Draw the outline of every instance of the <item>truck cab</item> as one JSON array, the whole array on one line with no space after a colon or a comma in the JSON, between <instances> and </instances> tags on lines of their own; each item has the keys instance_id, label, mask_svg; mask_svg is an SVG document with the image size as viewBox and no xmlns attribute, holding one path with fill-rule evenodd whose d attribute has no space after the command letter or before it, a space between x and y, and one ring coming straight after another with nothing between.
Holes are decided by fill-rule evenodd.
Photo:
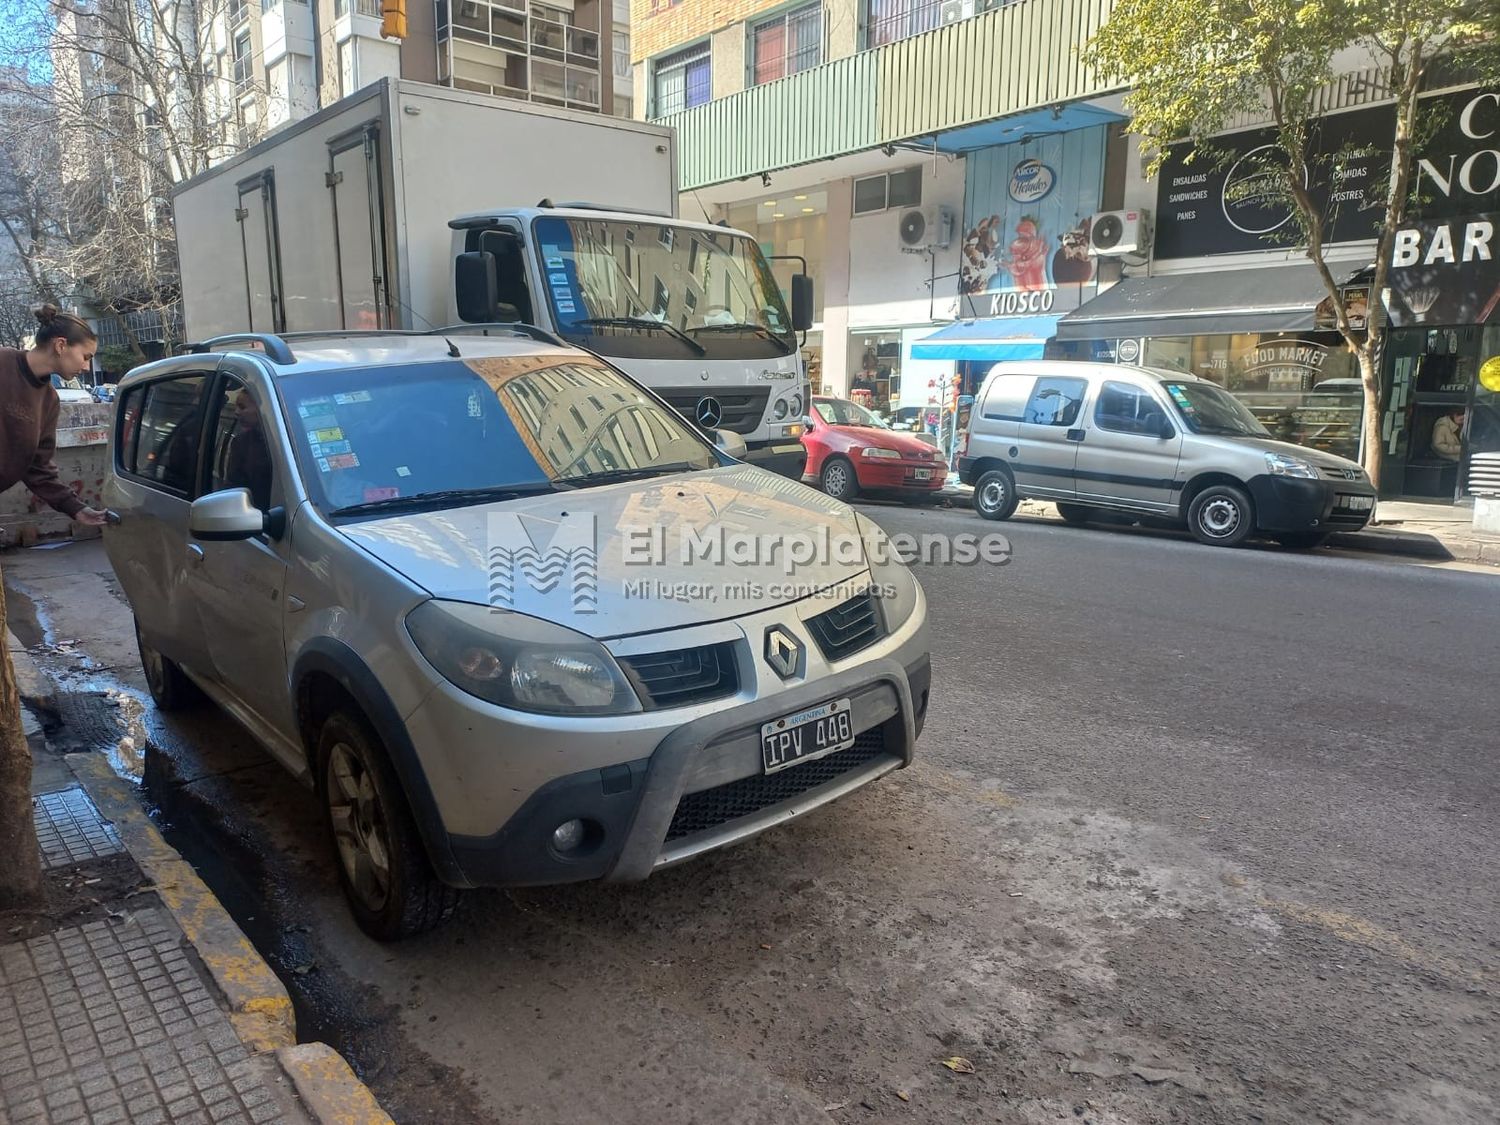
<instances>
[{"instance_id":1,"label":"truck cab","mask_svg":"<svg viewBox=\"0 0 1500 1125\"><path fill-rule=\"evenodd\" d=\"M703 430L729 429L745 439L748 462L798 480L806 458L801 441L811 390L803 370L797 337L812 321L812 281L802 273L793 277L790 311L761 249L750 235L723 226L689 223L668 216L546 204L466 214L450 220L452 281L449 291L449 322L484 323L513 320L531 323L605 358L649 387Z\"/></svg>"}]
</instances>

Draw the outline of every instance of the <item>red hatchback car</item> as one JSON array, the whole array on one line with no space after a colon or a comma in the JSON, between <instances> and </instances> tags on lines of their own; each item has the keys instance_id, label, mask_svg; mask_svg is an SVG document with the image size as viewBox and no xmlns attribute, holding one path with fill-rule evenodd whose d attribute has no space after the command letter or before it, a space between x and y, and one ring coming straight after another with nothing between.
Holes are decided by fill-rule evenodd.
<instances>
[{"instance_id":1,"label":"red hatchback car","mask_svg":"<svg viewBox=\"0 0 1500 1125\"><path fill-rule=\"evenodd\" d=\"M815 396L809 412L809 427L801 439L808 454L804 477L838 500L850 501L863 492L895 494L910 502L933 502L946 482L947 466L942 453L913 434L895 431L870 411L849 400Z\"/></svg>"}]
</instances>

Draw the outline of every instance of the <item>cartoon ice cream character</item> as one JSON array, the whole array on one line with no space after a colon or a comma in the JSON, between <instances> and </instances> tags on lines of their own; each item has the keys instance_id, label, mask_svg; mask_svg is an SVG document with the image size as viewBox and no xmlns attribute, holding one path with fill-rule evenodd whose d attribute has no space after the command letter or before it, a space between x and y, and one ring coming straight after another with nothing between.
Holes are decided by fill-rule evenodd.
<instances>
[{"instance_id":1,"label":"cartoon ice cream character","mask_svg":"<svg viewBox=\"0 0 1500 1125\"><path fill-rule=\"evenodd\" d=\"M1009 245L1007 256L1003 258L1001 264L1010 274L1017 289L1025 291L1043 290L1047 288L1046 265L1048 246L1041 234L1039 221L1033 215L1023 215L1015 228L1016 236Z\"/></svg>"}]
</instances>

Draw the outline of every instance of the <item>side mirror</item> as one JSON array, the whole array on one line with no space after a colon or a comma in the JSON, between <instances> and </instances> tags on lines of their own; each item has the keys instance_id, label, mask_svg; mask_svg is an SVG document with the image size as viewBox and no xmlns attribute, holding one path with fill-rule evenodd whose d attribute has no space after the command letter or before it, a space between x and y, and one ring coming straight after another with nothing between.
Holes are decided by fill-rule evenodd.
<instances>
[{"instance_id":1,"label":"side mirror","mask_svg":"<svg viewBox=\"0 0 1500 1125\"><path fill-rule=\"evenodd\" d=\"M194 501L190 508L188 525L190 534L195 538L206 541L236 541L248 539L267 531L267 516L252 505L250 491L245 488L231 488L205 495Z\"/></svg>"},{"instance_id":2,"label":"side mirror","mask_svg":"<svg viewBox=\"0 0 1500 1125\"><path fill-rule=\"evenodd\" d=\"M792 305L791 313L794 331L804 332L811 329L814 321L814 284L812 279L804 274L797 274L792 277L791 295Z\"/></svg>"},{"instance_id":3,"label":"side mirror","mask_svg":"<svg viewBox=\"0 0 1500 1125\"><path fill-rule=\"evenodd\" d=\"M1156 432L1158 437L1162 440L1170 440L1176 436L1176 429L1170 420L1164 416L1158 416L1156 420Z\"/></svg>"},{"instance_id":4,"label":"side mirror","mask_svg":"<svg viewBox=\"0 0 1500 1125\"><path fill-rule=\"evenodd\" d=\"M734 431L720 428L715 430L713 434L714 444L723 452L732 458L741 461L745 460L748 454L748 447L743 437Z\"/></svg>"},{"instance_id":5,"label":"side mirror","mask_svg":"<svg viewBox=\"0 0 1500 1125\"><path fill-rule=\"evenodd\" d=\"M479 251L460 254L455 260L455 296L459 318L468 323L489 323L498 319L499 303L496 258L491 252Z\"/></svg>"}]
</instances>

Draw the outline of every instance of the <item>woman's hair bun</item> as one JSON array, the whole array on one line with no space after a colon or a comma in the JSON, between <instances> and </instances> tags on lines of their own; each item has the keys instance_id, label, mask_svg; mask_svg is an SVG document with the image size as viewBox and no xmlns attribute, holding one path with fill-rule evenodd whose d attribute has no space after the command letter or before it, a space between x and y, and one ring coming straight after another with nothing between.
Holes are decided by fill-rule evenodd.
<instances>
[{"instance_id":1,"label":"woman's hair bun","mask_svg":"<svg viewBox=\"0 0 1500 1125\"><path fill-rule=\"evenodd\" d=\"M59 315L59 309L54 305L48 303L35 310L35 316L39 324L43 327L49 327L55 322Z\"/></svg>"}]
</instances>

